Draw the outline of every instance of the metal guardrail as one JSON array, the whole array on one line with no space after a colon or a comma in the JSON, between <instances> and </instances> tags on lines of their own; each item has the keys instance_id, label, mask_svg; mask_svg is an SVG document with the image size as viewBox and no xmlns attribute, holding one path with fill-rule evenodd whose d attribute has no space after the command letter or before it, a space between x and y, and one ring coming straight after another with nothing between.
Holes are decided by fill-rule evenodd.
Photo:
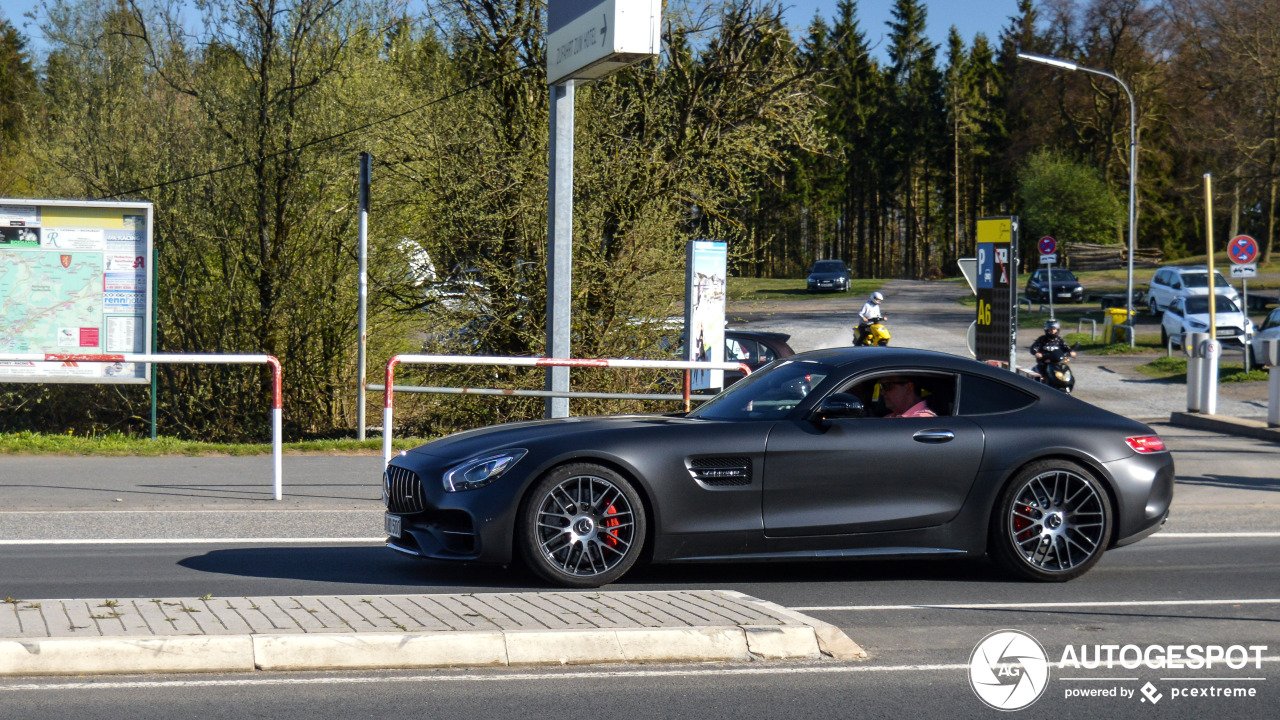
<instances>
[{"instance_id":1,"label":"metal guardrail","mask_svg":"<svg viewBox=\"0 0 1280 720\"><path fill-rule=\"evenodd\" d=\"M590 368L697 370L738 370L747 375L751 374L751 368L743 363L617 359L577 359L529 357L423 355L395 355L387 361L385 383L381 386L385 399L383 422L383 449L384 465L390 463L393 432L393 404L394 392L407 386L396 386L394 382L395 367L400 364L505 366L522 367L567 367ZM443 389L450 394L514 395L528 393L539 393L537 397L571 397L573 393L555 393L548 391L528 391L481 388L446 388L434 389L423 387L417 392L432 392ZM687 382L683 395L669 398L689 401L691 398ZM669 399L666 397L644 396L640 399Z\"/></svg>"},{"instance_id":2,"label":"metal guardrail","mask_svg":"<svg viewBox=\"0 0 1280 720\"><path fill-rule=\"evenodd\" d=\"M0 354L0 362L52 362L75 363L79 362L177 364L267 364L271 366L273 375L272 398L272 439L274 500L282 500L282 369L279 360L272 355L156 354L47 354L28 353L24 354Z\"/></svg>"}]
</instances>

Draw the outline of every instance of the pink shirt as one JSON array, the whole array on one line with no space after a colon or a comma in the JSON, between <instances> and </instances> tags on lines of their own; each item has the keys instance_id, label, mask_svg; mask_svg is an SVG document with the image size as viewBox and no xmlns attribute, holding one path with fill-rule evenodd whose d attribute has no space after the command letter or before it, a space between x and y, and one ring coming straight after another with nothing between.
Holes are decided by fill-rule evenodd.
<instances>
[{"instance_id":1,"label":"pink shirt","mask_svg":"<svg viewBox=\"0 0 1280 720\"><path fill-rule=\"evenodd\" d=\"M927 402L922 400L901 414L889 414L884 417L936 417L936 414L927 406Z\"/></svg>"}]
</instances>

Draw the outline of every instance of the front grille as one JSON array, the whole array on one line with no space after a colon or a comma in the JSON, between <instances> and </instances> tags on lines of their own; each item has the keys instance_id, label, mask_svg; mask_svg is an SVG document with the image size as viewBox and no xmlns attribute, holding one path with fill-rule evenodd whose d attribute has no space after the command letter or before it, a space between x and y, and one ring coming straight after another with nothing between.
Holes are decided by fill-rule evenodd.
<instances>
[{"instance_id":1,"label":"front grille","mask_svg":"<svg viewBox=\"0 0 1280 720\"><path fill-rule=\"evenodd\" d=\"M741 486L750 485L752 481L752 465L750 457L711 457L691 459L688 468L692 477L705 485L714 486Z\"/></svg>"},{"instance_id":2,"label":"front grille","mask_svg":"<svg viewBox=\"0 0 1280 720\"><path fill-rule=\"evenodd\" d=\"M405 514L418 513L425 510L425 502L420 479L416 473L408 469L392 465L387 468L384 481L387 507L390 512L398 514Z\"/></svg>"}]
</instances>

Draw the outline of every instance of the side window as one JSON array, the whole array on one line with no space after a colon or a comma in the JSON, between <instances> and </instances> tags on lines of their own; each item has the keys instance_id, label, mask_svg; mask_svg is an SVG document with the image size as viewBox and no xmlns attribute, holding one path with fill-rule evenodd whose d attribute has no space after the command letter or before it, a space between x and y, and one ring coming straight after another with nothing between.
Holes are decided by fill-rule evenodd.
<instances>
[{"instance_id":1,"label":"side window","mask_svg":"<svg viewBox=\"0 0 1280 720\"><path fill-rule=\"evenodd\" d=\"M1035 396L994 380L976 375L964 374L961 378L958 414L963 416L995 414L1015 411L1028 407L1036 401Z\"/></svg>"},{"instance_id":2,"label":"side window","mask_svg":"<svg viewBox=\"0 0 1280 720\"><path fill-rule=\"evenodd\" d=\"M881 384L881 380L910 380L912 387L907 390L914 390L913 402L923 402L937 417L954 415L956 389L956 377L950 373L928 372L916 372L905 370L900 372L883 373L871 378L863 377L836 391L856 395L867 409L869 417L883 417L893 411L885 395L887 389ZM904 412L908 407L901 407Z\"/></svg>"},{"instance_id":3,"label":"side window","mask_svg":"<svg viewBox=\"0 0 1280 720\"><path fill-rule=\"evenodd\" d=\"M754 362L755 350L756 342L749 340L738 340L726 338L725 360L729 362L737 362L750 363Z\"/></svg>"},{"instance_id":4,"label":"side window","mask_svg":"<svg viewBox=\"0 0 1280 720\"><path fill-rule=\"evenodd\" d=\"M767 346L762 343L758 345L759 362L764 363L768 363L774 361L776 357L775 353Z\"/></svg>"},{"instance_id":5,"label":"side window","mask_svg":"<svg viewBox=\"0 0 1280 720\"><path fill-rule=\"evenodd\" d=\"M1271 313L1261 329L1269 329L1275 327L1280 326L1280 307Z\"/></svg>"}]
</instances>

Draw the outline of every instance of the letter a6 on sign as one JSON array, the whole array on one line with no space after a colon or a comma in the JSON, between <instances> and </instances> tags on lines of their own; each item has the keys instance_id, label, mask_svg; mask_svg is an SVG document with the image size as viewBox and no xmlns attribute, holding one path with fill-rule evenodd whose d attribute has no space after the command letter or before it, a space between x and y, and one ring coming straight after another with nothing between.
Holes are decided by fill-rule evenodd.
<instances>
[{"instance_id":1,"label":"letter a6 on sign","mask_svg":"<svg viewBox=\"0 0 1280 720\"><path fill-rule=\"evenodd\" d=\"M661 0L548 0L547 75L549 84L558 84L573 80L592 80L602 78L615 71L658 54L660 50Z\"/></svg>"}]
</instances>

